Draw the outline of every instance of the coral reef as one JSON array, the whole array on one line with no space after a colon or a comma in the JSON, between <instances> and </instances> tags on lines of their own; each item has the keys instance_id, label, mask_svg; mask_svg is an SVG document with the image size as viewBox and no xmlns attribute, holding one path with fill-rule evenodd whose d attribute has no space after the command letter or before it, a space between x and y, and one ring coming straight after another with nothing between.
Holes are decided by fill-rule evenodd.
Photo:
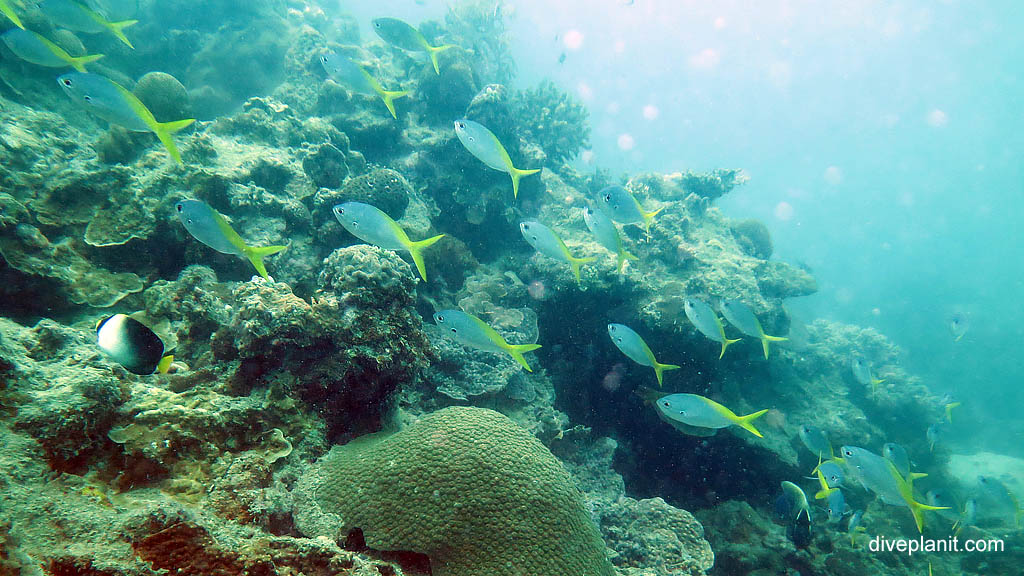
<instances>
[{"instance_id":1,"label":"coral reef","mask_svg":"<svg viewBox=\"0 0 1024 576\"><path fill-rule=\"evenodd\" d=\"M569 94L560 90L550 81L544 81L535 88L519 93L512 105L515 115L523 125L522 129L526 138L540 146L545 151L550 167L557 168L564 162L574 159L581 150L589 147L589 116L584 106Z\"/></svg>"},{"instance_id":2,"label":"coral reef","mask_svg":"<svg viewBox=\"0 0 1024 576\"><path fill-rule=\"evenodd\" d=\"M577 576L614 574L604 555L604 545L584 508L581 496L561 464L534 437L501 414L486 409L453 407L438 411L391 436L366 438L335 449L305 476L297 492L303 495L296 512L300 530L310 535L324 534L336 538L355 528L361 529L368 545L381 550L408 550L428 555L433 574L453 576L556 573Z\"/></svg>"}]
</instances>

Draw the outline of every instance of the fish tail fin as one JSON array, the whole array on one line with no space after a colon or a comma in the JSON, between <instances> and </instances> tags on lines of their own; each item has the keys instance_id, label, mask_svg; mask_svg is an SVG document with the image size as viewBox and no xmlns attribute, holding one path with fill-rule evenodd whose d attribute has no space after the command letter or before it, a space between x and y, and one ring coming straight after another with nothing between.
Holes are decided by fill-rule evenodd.
<instances>
[{"instance_id":1,"label":"fish tail fin","mask_svg":"<svg viewBox=\"0 0 1024 576\"><path fill-rule=\"evenodd\" d=\"M196 119L186 119L176 121L160 123L156 123L153 128L155 133L170 155L180 165L184 165L179 152L171 136L194 123Z\"/></svg>"},{"instance_id":2,"label":"fish tail fin","mask_svg":"<svg viewBox=\"0 0 1024 576\"><path fill-rule=\"evenodd\" d=\"M380 89L379 94L393 118L397 120L397 113L394 104L394 100L407 95L412 91L407 90L393 91L389 91Z\"/></svg>"},{"instance_id":3,"label":"fish tail fin","mask_svg":"<svg viewBox=\"0 0 1024 576\"><path fill-rule=\"evenodd\" d=\"M167 374L174 359L174 354L169 354L160 359L155 372L162 374Z\"/></svg>"},{"instance_id":4,"label":"fish tail fin","mask_svg":"<svg viewBox=\"0 0 1024 576\"><path fill-rule=\"evenodd\" d=\"M105 24L112 34L114 34L116 37L130 48L133 49L135 48L125 35L123 30L137 23L139 20L123 20L125 21L111 22Z\"/></svg>"},{"instance_id":5,"label":"fish tail fin","mask_svg":"<svg viewBox=\"0 0 1024 576\"><path fill-rule=\"evenodd\" d=\"M908 506L911 511L920 534L923 533L924 519L924 512L929 511L946 510L951 508L945 507L933 506L921 503L911 499L908 502Z\"/></svg>"},{"instance_id":6,"label":"fish tail fin","mask_svg":"<svg viewBox=\"0 0 1024 576\"><path fill-rule=\"evenodd\" d=\"M952 424L952 410L957 407L961 405L961 402L953 402L945 405L945 412L946 418L948 423Z\"/></svg>"},{"instance_id":7,"label":"fish tail fin","mask_svg":"<svg viewBox=\"0 0 1024 576\"><path fill-rule=\"evenodd\" d=\"M618 255L618 271L621 275L624 269L624 266L627 260L638 260L639 258L635 255L629 252L624 248L620 248Z\"/></svg>"},{"instance_id":8,"label":"fish tail fin","mask_svg":"<svg viewBox=\"0 0 1024 576\"><path fill-rule=\"evenodd\" d=\"M769 358L769 343L772 342L786 341L789 338L773 336L762 333L760 338L762 343L764 358L767 359Z\"/></svg>"},{"instance_id":9,"label":"fish tail fin","mask_svg":"<svg viewBox=\"0 0 1024 576\"><path fill-rule=\"evenodd\" d=\"M741 338L733 339L724 338L724 334L721 343L721 350L719 358L721 360L724 356L724 354L728 346L741 340Z\"/></svg>"},{"instance_id":10,"label":"fish tail fin","mask_svg":"<svg viewBox=\"0 0 1024 576\"><path fill-rule=\"evenodd\" d=\"M514 198L517 198L520 178L527 176L540 172L541 169L529 169L527 170L515 168L514 166L509 166L509 173L512 179L513 185Z\"/></svg>"},{"instance_id":11,"label":"fish tail fin","mask_svg":"<svg viewBox=\"0 0 1024 576\"><path fill-rule=\"evenodd\" d=\"M509 355L528 371L532 372L531 368L528 364L523 354L541 348L541 345L535 344L523 344L519 345L509 345L506 349Z\"/></svg>"},{"instance_id":12,"label":"fish tail fin","mask_svg":"<svg viewBox=\"0 0 1024 576\"><path fill-rule=\"evenodd\" d=\"M7 18L19 28L25 31L25 27L17 15L11 7L3 6L0 10Z\"/></svg>"},{"instance_id":13,"label":"fish tail fin","mask_svg":"<svg viewBox=\"0 0 1024 576\"><path fill-rule=\"evenodd\" d=\"M597 257L590 257L578 258L568 255L568 258L575 278L578 284L581 282L581 275L580 271L582 264L593 262Z\"/></svg>"},{"instance_id":14,"label":"fish tail fin","mask_svg":"<svg viewBox=\"0 0 1024 576\"><path fill-rule=\"evenodd\" d=\"M87 72L85 65L98 60L104 57L103 53L102 54L89 55L78 57L71 57L68 64L73 67L76 71L84 73Z\"/></svg>"},{"instance_id":15,"label":"fish tail fin","mask_svg":"<svg viewBox=\"0 0 1024 576\"><path fill-rule=\"evenodd\" d=\"M422 251L435 243L446 235L442 234L423 240L410 242L408 249L414 261L416 267L423 281L427 281L425 266L422 254Z\"/></svg>"},{"instance_id":16,"label":"fish tail fin","mask_svg":"<svg viewBox=\"0 0 1024 576\"><path fill-rule=\"evenodd\" d=\"M264 257L277 253L289 247L286 245L273 245L271 246L246 246L243 252L263 279L270 281L263 261Z\"/></svg>"},{"instance_id":17,"label":"fish tail fin","mask_svg":"<svg viewBox=\"0 0 1024 576\"><path fill-rule=\"evenodd\" d=\"M681 368L679 365L669 364L662 364L654 361L653 365L656 375L659 386L659 388L662 387L663 376L663 372L667 370L673 370Z\"/></svg>"},{"instance_id":18,"label":"fish tail fin","mask_svg":"<svg viewBox=\"0 0 1024 576\"><path fill-rule=\"evenodd\" d=\"M759 418L769 411L768 409L764 409L745 416L737 416L736 419L735 424L747 430L760 438L764 437L753 424L753 421Z\"/></svg>"},{"instance_id":19,"label":"fish tail fin","mask_svg":"<svg viewBox=\"0 0 1024 576\"><path fill-rule=\"evenodd\" d=\"M439 75L439 65L437 57L439 53L455 47L457 45L446 44L439 46L428 46L426 47L434 69L436 74Z\"/></svg>"},{"instance_id":20,"label":"fish tail fin","mask_svg":"<svg viewBox=\"0 0 1024 576\"><path fill-rule=\"evenodd\" d=\"M644 221L645 231L649 232L650 225L655 217L668 206L665 206L650 212L642 212Z\"/></svg>"}]
</instances>

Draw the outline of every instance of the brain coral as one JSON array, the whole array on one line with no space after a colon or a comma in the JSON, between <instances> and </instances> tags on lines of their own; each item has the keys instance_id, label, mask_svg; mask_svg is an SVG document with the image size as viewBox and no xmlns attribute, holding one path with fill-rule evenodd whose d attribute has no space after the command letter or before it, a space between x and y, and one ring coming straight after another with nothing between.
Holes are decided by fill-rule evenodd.
<instances>
[{"instance_id":1,"label":"brain coral","mask_svg":"<svg viewBox=\"0 0 1024 576\"><path fill-rule=\"evenodd\" d=\"M614 570L604 555L604 544L585 507L582 496L562 464L531 434L497 411L472 407L453 407L434 412L391 436L373 435L334 449L306 474L296 490L296 518L298 527L309 536L329 534L335 537L360 527L368 545L375 549L419 552L429 556L433 576L613 576Z\"/></svg>"}]
</instances>

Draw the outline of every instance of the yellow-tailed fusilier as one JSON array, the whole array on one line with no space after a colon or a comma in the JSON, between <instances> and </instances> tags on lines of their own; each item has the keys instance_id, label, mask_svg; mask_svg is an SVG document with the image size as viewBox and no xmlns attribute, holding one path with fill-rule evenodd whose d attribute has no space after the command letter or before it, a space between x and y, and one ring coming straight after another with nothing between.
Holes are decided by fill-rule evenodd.
<instances>
[{"instance_id":1,"label":"yellow-tailed fusilier","mask_svg":"<svg viewBox=\"0 0 1024 576\"><path fill-rule=\"evenodd\" d=\"M100 75L76 72L63 75L58 78L58 82L68 96L83 107L107 121L121 126L132 132L154 132L173 159L179 164L183 163L179 152L172 138L173 134L191 125L196 120L186 119L168 122L158 122L150 111L134 94L118 84Z\"/></svg>"},{"instance_id":2,"label":"yellow-tailed fusilier","mask_svg":"<svg viewBox=\"0 0 1024 576\"><path fill-rule=\"evenodd\" d=\"M165 346L162 340L152 329L133 317L123 314L116 314L99 321L96 326L98 346L109 356L130 372L141 375L151 374L155 372L166 373L173 360L173 356L165 353Z\"/></svg>"},{"instance_id":3,"label":"yellow-tailed fusilier","mask_svg":"<svg viewBox=\"0 0 1024 576\"><path fill-rule=\"evenodd\" d=\"M769 342L784 341L788 338L766 335L758 319L749 306L737 300L723 300L720 305L723 316L736 328L746 335L761 340L765 359L769 359Z\"/></svg>"},{"instance_id":4,"label":"yellow-tailed fusilier","mask_svg":"<svg viewBox=\"0 0 1024 576\"><path fill-rule=\"evenodd\" d=\"M964 312L955 312L950 317L948 321L948 327L955 342L959 342L965 335L969 329L970 325L969 317Z\"/></svg>"},{"instance_id":5,"label":"yellow-tailed fusilier","mask_svg":"<svg viewBox=\"0 0 1024 576\"><path fill-rule=\"evenodd\" d=\"M625 224L642 224L648 231L653 218L664 209L664 207L650 212L644 211L642 206L630 192L620 185L611 185L598 192L599 205L613 221Z\"/></svg>"},{"instance_id":6,"label":"yellow-tailed fusilier","mask_svg":"<svg viewBox=\"0 0 1024 576\"><path fill-rule=\"evenodd\" d=\"M559 236L552 230L536 221L529 220L520 223L521 232L526 241L540 253L555 259L567 262L571 265L573 273L578 284L580 281L580 265L594 261L595 257L578 258L573 256Z\"/></svg>"},{"instance_id":7,"label":"yellow-tailed fusilier","mask_svg":"<svg viewBox=\"0 0 1024 576\"><path fill-rule=\"evenodd\" d=\"M911 473L904 477L890 460L859 447L843 446L840 450L840 455L849 472L849 475L861 483L864 488L874 493L887 505L906 506L910 509L919 532L923 531L924 511L946 509L942 507L932 506L915 501L913 491L913 480L926 476L926 474Z\"/></svg>"},{"instance_id":8,"label":"yellow-tailed fusilier","mask_svg":"<svg viewBox=\"0 0 1024 576\"><path fill-rule=\"evenodd\" d=\"M127 20L119 22L110 22L104 16L82 3L72 0L43 0L39 5L40 10L58 26L74 31L88 33L95 33L110 32L130 48L134 48L124 33L124 29L137 23L137 20Z\"/></svg>"},{"instance_id":9,"label":"yellow-tailed fusilier","mask_svg":"<svg viewBox=\"0 0 1024 576\"><path fill-rule=\"evenodd\" d=\"M516 345L507 343L501 335L491 327L474 315L457 310L443 310L433 314L434 321L440 327L451 337L464 345L486 351L498 353L508 354L528 371L533 372L522 354L541 348L538 344L526 344Z\"/></svg>"},{"instance_id":10,"label":"yellow-tailed fusilier","mask_svg":"<svg viewBox=\"0 0 1024 576\"><path fill-rule=\"evenodd\" d=\"M686 298L684 302L684 312L688 318L700 332L708 338L721 344L720 360L723 356L728 346L741 339L727 339L722 323L712 308L704 301L694 298Z\"/></svg>"},{"instance_id":11,"label":"yellow-tailed fusilier","mask_svg":"<svg viewBox=\"0 0 1024 576\"><path fill-rule=\"evenodd\" d=\"M759 437L763 437L752 422L769 411L765 409L745 416L738 416L728 408L708 398L693 394L672 394L658 399L656 405L661 416L675 426L676 422L685 426L676 428L687 434L702 436L712 435L719 429L735 425L745 429Z\"/></svg>"},{"instance_id":12,"label":"yellow-tailed fusilier","mask_svg":"<svg viewBox=\"0 0 1024 576\"><path fill-rule=\"evenodd\" d=\"M603 247L617 255L619 273L623 271L626 260L634 260L638 258L626 250L619 231L609 216L603 210L596 210L589 205L584 208L584 219L588 228Z\"/></svg>"},{"instance_id":13,"label":"yellow-tailed fusilier","mask_svg":"<svg viewBox=\"0 0 1024 576\"><path fill-rule=\"evenodd\" d=\"M612 323L607 326L609 335L617 348L633 361L643 366L648 366L654 368L659 387L662 387L663 371L677 369L681 367L673 364L664 364L657 362L653 353L647 344L637 333L627 326L620 324Z\"/></svg>"},{"instance_id":14,"label":"yellow-tailed fusilier","mask_svg":"<svg viewBox=\"0 0 1024 576\"><path fill-rule=\"evenodd\" d=\"M827 459L833 457L833 449L830 443L827 432L817 427L809 425L802 425L797 433L804 444L814 455L820 459Z\"/></svg>"},{"instance_id":15,"label":"yellow-tailed fusilier","mask_svg":"<svg viewBox=\"0 0 1024 576\"><path fill-rule=\"evenodd\" d=\"M464 146L471 154L491 168L500 171L508 173L511 177L513 185L514 198L517 198L519 183L522 177L538 173L541 169L533 169L525 170L514 167L510 156L505 148L494 134L488 129L479 123L466 119L460 119L455 122L456 135Z\"/></svg>"},{"instance_id":16,"label":"yellow-tailed fusilier","mask_svg":"<svg viewBox=\"0 0 1024 576\"><path fill-rule=\"evenodd\" d=\"M858 355L854 355L851 360L851 369L857 381L861 384L867 386L871 386L872 394L876 394L878 385L886 380L880 379L874 377L870 363L862 356Z\"/></svg>"},{"instance_id":17,"label":"yellow-tailed fusilier","mask_svg":"<svg viewBox=\"0 0 1024 576\"><path fill-rule=\"evenodd\" d=\"M353 91L369 95L377 95L382 99L393 118L398 119L394 104L395 99L408 95L409 91L402 90L398 91L389 91L384 89L377 79L372 76L365 68L345 56L333 52L329 52L320 56L320 61L330 78Z\"/></svg>"},{"instance_id":18,"label":"yellow-tailed fusilier","mask_svg":"<svg viewBox=\"0 0 1024 576\"><path fill-rule=\"evenodd\" d=\"M270 280L263 262L264 258L288 248L282 245L266 246L249 246L233 229L223 216L204 202L196 200L184 200L176 204L175 208L180 220L190 234L204 244L221 253L234 255L249 260L260 275L266 280Z\"/></svg>"},{"instance_id":19,"label":"yellow-tailed fusilier","mask_svg":"<svg viewBox=\"0 0 1024 576\"><path fill-rule=\"evenodd\" d=\"M431 45L421 32L409 24L401 20L393 18L378 18L373 20L374 30L380 38L392 45L407 51L418 52L426 52L429 56L436 74L439 74L439 67L437 57L439 53L456 46L448 44L436 46Z\"/></svg>"},{"instance_id":20,"label":"yellow-tailed fusilier","mask_svg":"<svg viewBox=\"0 0 1024 576\"><path fill-rule=\"evenodd\" d=\"M422 251L435 243L446 235L439 235L419 241L412 241L400 226L384 212L371 205L358 202L348 202L334 206L333 212L344 228L359 239L384 249L409 252L422 279L427 282L425 266Z\"/></svg>"},{"instance_id":21,"label":"yellow-tailed fusilier","mask_svg":"<svg viewBox=\"0 0 1024 576\"><path fill-rule=\"evenodd\" d=\"M0 13L5 16L19 28L24 30L25 28L8 0L0 0Z\"/></svg>"},{"instance_id":22,"label":"yellow-tailed fusilier","mask_svg":"<svg viewBox=\"0 0 1024 576\"><path fill-rule=\"evenodd\" d=\"M4 33L0 37L12 52L20 58L26 61L40 66L56 68L69 66L80 72L86 72L85 65L104 57L103 54L74 57L67 53L64 49L37 33L19 28L13 28Z\"/></svg>"}]
</instances>

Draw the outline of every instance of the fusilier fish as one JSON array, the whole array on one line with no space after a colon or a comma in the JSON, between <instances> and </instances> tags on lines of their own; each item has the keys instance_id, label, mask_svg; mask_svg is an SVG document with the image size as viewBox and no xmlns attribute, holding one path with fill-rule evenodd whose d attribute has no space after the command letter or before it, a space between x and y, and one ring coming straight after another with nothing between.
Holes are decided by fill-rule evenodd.
<instances>
[{"instance_id":1,"label":"fusilier fish","mask_svg":"<svg viewBox=\"0 0 1024 576\"><path fill-rule=\"evenodd\" d=\"M826 499L826 503L825 510L828 523L836 523L840 521L845 514L849 511L849 507L846 503L844 493L836 486L829 494Z\"/></svg>"},{"instance_id":2,"label":"fusilier fish","mask_svg":"<svg viewBox=\"0 0 1024 576\"><path fill-rule=\"evenodd\" d=\"M607 326L608 333L617 348L633 361L641 365L652 367L656 375L659 387L662 387L663 371L677 369L681 367L673 364L663 364L656 361L654 354L642 338L637 333L627 326L620 324L612 323Z\"/></svg>"},{"instance_id":3,"label":"fusilier fish","mask_svg":"<svg viewBox=\"0 0 1024 576\"><path fill-rule=\"evenodd\" d=\"M223 216L204 202L196 200L183 200L174 206L180 220L190 234L204 244L221 253L234 255L249 260L260 275L266 280L270 280L263 262L264 258L287 248L287 245L259 246L249 246L234 230Z\"/></svg>"},{"instance_id":4,"label":"fusilier fish","mask_svg":"<svg viewBox=\"0 0 1024 576\"><path fill-rule=\"evenodd\" d=\"M1021 515L1024 514L1015 495L1010 491L1004 483L994 477L981 475L977 477L978 488L975 498L983 518L1007 520L1011 525L1019 526Z\"/></svg>"},{"instance_id":5,"label":"fusilier fish","mask_svg":"<svg viewBox=\"0 0 1024 576\"><path fill-rule=\"evenodd\" d=\"M819 470L831 487L843 487L845 480L845 474L839 464L833 460L822 461L813 471L818 474Z\"/></svg>"},{"instance_id":6,"label":"fusilier fish","mask_svg":"<svg viewBox=\"0 0 1024 576\"><path fill-rule=\"evenodd\" d=\"M436 74L439 74L438 54L456 46L448 44L433 46L418 29L401 20L393 18L377 18L372 21L374 30L379 37L390 44L404 50L415 52L426 52L429 56Z\"/></svg>"},{"instance_id":7,"label":"fusilier fish","mask_svg":"<svg viewBox=\"0 0 1024 576\"><path fill-rule=\"evenodd\" d=\"M547 256L570 264L577 283L580 283L580 265L594 261L596 257L586 257L580 258L573 256L559 236L551 229L536 221L531 220L520 223L521 233L528 243L539 252Z\"/></svg>"},{"instance_id":8,"label":"fusilier fish","mask_svg":"<svg viewBox=\"0 0 1024 576\"><path fill-rule=\"evenodd\" d=\"M948 321L948 327L951 334L954 338L954 342L959 342L969 330L970 324L968 316L962 312L955 312L950 317Z\"/></svg>"},{"instance_id":9,"label":"fusilier fish","mask_svg":"<svg viewBox=\"0 0 1024 576\"><path fill-rule=\"evenodd\" d=\"M96 74L73 72L58 77L58 83L70 98L101 118L133 132L154 132L171 156L179 165L184 163L172 138L173 134L191 125L196 120L186 119L168 122L158 122L148 108L131 92L111 80Z\"/></svg>"},{"instance_id":10,"label":"fusilier fish","mask_svg":"<svg viewBox=\"0 0 1024 576\"><path fill-rule=\"evenodd\" d=\"M87 72L84 65L102 58L102 54L74 57L69 54L61 47L37 33L19 28L13 28L4 33L0 37L12 52L20 58L26 61L40 66L56 68L69 66L80 72Z\"/></svg>"},{"instance_id":11,"label":"fusilier fish","mask_svg":"<svg viewBox=\"0 0 1024 576\"><path fill-rule=\"evenodd\" d=\"M767 408L745 416L739 416L726 407L708 398L693 394L680 393L662 397L657 400L656 405L661 415L668 419L680 422L691 427L711 429L719 429L735 425L741 427L759 437L764 437L753 425L753 421L768 412Z\"/></svg>"},{"instance_id":12,"label":"fusilier fish","mask_svg":"<svg viewBox=\"0 0 1024 576\"><path fill-rule=\"evenodd\" d=\"M329 52L322 55L319 60L330 78L336 82L354 91L369 95L377 95L382 99L393 118L397 119L397 114L394 105L394 100L409 94L407 90L391 91L385 90L377 79L372 76L365 68L347 57L333 52Z\"/></svg>"},{"instance_id":13,"label":"fusilier fish","mask_svg":"<svg viewBox=\"0 0 1024 576\"><path fill-rule=\"evenodd\" d=\"M930 451L934 451L935 446L941 442L945 434L945 424L938 422L929 426L926 431L926 439L928 439Z\"/></svg>"},{"instance_id":14,"label":"fusilier fish","mask_svg":"<svg viewBox=\"0 0 1024 576\"><path fill-rule=\"evenodd\" d=\"M728 339L725 334L723 325L714 310L704 301L694 298L686 298L684 302L684 311L687 317L701 333L711 340L721 343L720 360L723 356L728 346L741 339Z\"/></svg>"},{"instance_id":15,"label":"fusilier fish","mask_svg":"<svg viewBox=\"0 0 1024 576\"><path fill-rule=\"evenodd\" d=\"M23 24L8 0L0 0L0 12L19 28L24 30L25 28Z\"/></svg>"},{"instance_id":16,"label":"fusilier fish","mask_svg":"<svg viewBox=\"0 0 1024 576\"><path fill-rule=\"evenodd\" d=\"M435 243L446 235L442 234L419 241L411 241L405 231L387 214L371 205L358 202L348 202L334 206L333 211L336 217L345 229L361 240L388 250L405 251L409 252L422 279L427 281L422 251Z\"/></svg>"},{"instance_id":17,"label":"fusilier fish","mask_svg":"<svg viewBox=\"0 0 1024 576\"><path fill-rule=\"evenodd\" d=\"M887 443L883 445L882 456L893 462L900 474L906 477L910 474L911 464L909 456L905 448L899 444L893 443Z\"/></svg>"},{"instance_id":18,"label":"fusilier fish","mask_svg":"<svg viewBox=\"0 0 1024 576\"><path fill-rule=\"evenodd\" d=\"M457 137L463 145L470 153L489 167L496 170L508 173L511 177L513 185L514 198L517 198L519 183L522 177L538 173L541 169L519 169L514 167L510 156L505 148L494 134L488 129L479 123L466 119L461 119L454 122Z\"/></svg>"},{"instance_id":19,"label":"fusilier fish","mask_svg":"<svg viewBox=\"0 0 1024 576\"><path fill-rule=\"evenodd\" d=\"M765 359L769 358L769 342L784 341L788 338L766 335L758 319L749 306L739 300L723 300L720 305L721 312L729 323L746 335L761 340Z\"/></svg>"},{"instance_id":20,"label":"fusilier fish","mask_svg":"<svg viewBox=\"0 0 1024 576\"><path fill-rule=\"evenodd\" d=\"M851 368L856 380L861 384L867 386L871 386L872 390L872 394L876 393L878 384L882 383L886 379L879 379L874 377L870 363L862 356L858 355L854 355L851 360Z\"/></svg>"},{"instance_id":21,"label":"fusilier fish","mask_svg":"<svg viewBox=\"0 0 1024 576\"><path fill-rule=\"evenodd\" d=\"M962 505L959 505L949 492L945 490L937 489L926 492L926 503L932 506L947 508L936 513L953 522L954 527L959 522L962 509Z\"/></svg>"},{"instance_id":22,"label":"fusilier fish","mask_svg":"<svg viewBox=\"0 0 1024 576\"><path fill-rule=\"evenodd\" d=\"M130 372L141 375L152 374L156 372L166 373L173 359L173 355L165 354L164 342L152 329L133 317L123 314L115 314L99 321L96 326L98 346L109 356Z\"/></svg>"},{"instance_id":23,"label":"fusilier fish","mask_svg":"<svg viewBox=\"0 0 1024 576\"><path fill-rule=\"evenodd\" d=\"M618 271L622 273L626 260L634 260L638 258L626 250L621 235L614 223L603 210L596 210L589 205L584 208L584 219L588 228L602 246L617 256L618 260Z\"/></svg>"},{"instance_id":24,"label":"fusilier fish","mask_svg":"<svg viewBox=\"0 0 1024 576\"><path fill-rule=\"evenodd\" d=\"M859 481L865 489L875 493L884 503L899 506L906 506L910 509L919 532L923 531L923 512L929 510L939 510L944 508L924 504L915 500L913 492L913 480L926 475L913 473L904 478L890 460L859 447L843 446L839 452L851 475Z\"/></svg>"},{"instance_id":25,"label":"fusilier fish","mask_svg":"<svg viewBox=\"0 0 1024 576\"><path fill-rule=\"evenodd\" d=\"M611 185L598 192L599 205L613 221L625 224L642 224L648 231L654 217L664 209L664 207L653 211L647 212L630 192L620 185Z\"/></svg>"},{"instance_id":26,"label":"fusilier fish","mask_svg":"<svg viewBox=\"0 0 1024 576\"><path fill-rule=\"evenodd\" d=\"M833 457L833 450L826 432L818 427L807 425L802 425L799 429L798 434L802 442L814 455L820 459L826 459Z\"/></svg>"},{"instance_id":27,"label":"fusilier fish","mask_svg":"<svg viewBox=\"0 0 1024 576\"><path fill-rule=\"evenodd\" d=\"M434 314L433 318L436 324L444 330L446 334L464 345L486 351L507 354L517 361L520 365L528 371L533 372L522 354L541 348L538 344L510 344L495 330L476 316L457 310L443 310Z\"/></svg>"},{"instance_id":28,"label":"fusilier fish","mask_svg":"<svg viewBox=\"0 0 1024 576\"><path fill-rule=\"evenodd\" d=\"M96 33L109 32L130 48L134 48L132 44L124 34L124 29L137 23L137 20L128 20L117 22L110 22L102 15L80 2L73 0L43 0L39 4L39 9L58 26L74 31L88 33Z\"/></svg>"}]
</instances>

